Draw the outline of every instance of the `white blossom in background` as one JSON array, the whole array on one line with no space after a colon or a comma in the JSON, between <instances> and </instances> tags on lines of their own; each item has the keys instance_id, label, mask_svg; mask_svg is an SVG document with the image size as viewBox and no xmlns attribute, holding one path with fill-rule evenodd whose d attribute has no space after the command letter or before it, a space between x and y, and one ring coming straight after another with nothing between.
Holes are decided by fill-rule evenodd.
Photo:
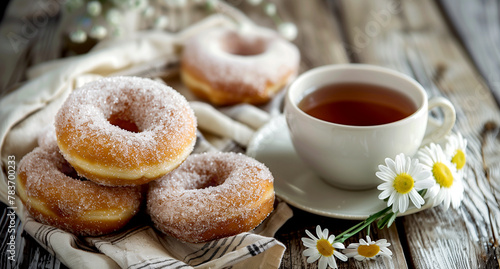
<instances>
[{"instance_id":1,"label":"white blossom in background","mask_svg":"<svg viewBox=\"0 0 500 269\"><path fill-rule=\"evenodd\" d=\"M98 1L92 1L88 2L86 7L87 11L88 14L93 17L96 17L100 15L102 10L102 6L100 2Z\"/></svg>"},{"instance_id":2,"label":"white blossom in background","mask_svg":"<svg viewBox=\"0 0 500 269\"><path fill-rule=\"evenodd\" d=\"M84 30L79 29L79 30L74 31L70 33L69 37L72 42L77 43L84 43L87 39L87 35Z\"/></svg>"},{"instance_id":3,"label":"white blossom in background","mask_svg":"<svg viewBox=\"0 0 500 269\"><path fill-rule=\"evenodd\" d=\"M247 4L248 3L251 5L256 6L261 4L262 2L262 0L247 0Z\"/></svg>"},{"instance_id":4,"label":"white blossom in background","mask_svg":"<svg viewBox=\"0 0 500 269\"><path fill-rule=\"evenodd\" d=\"M157 29L164 29L168 26L169 22L169 18L166 16L164 15L157 17L154 23L154 28Z\"/></svg>"},{"instance_id":5,"label":"white blossom in background","mask_svg":"<svg viewBox=\"0 0 500 269\"><path fill-rule=\"evenodd\" d=\"M143 14L145 18L153 18L154 14L155 16L156 10L153 6L149 6L147 7L143 10Z\"/></svg>"},{"instance_id":6,"label":"white blossom in background","mask_svg":"<svg viewBox=\"0 0 500 269\"><path fill-rule=\"evenodd\" d=\"M164 0L166 5L169 7L177 7L175 8L185 7L187 4L187 0Z\"/></svg>"},{"instance_id":7,"label":"white blossom in background","mask_svg":"<svg viewBox=\"0 0 500 269\"><path fill-rule=\"evenodd\" d=\"M272 3L267 3L264 8L264 11L268 16L272 16L276 15L277 9L276 10L276 5Z\"/></svg>"},{"instance_id":8,"label":"white blossom in background","mask_svg":"<svg viewBox=\"0 0 500 269\"><path fill-rule=\"evenodd\" d=\"M290 22L285 22L278 25L278 31L282 37L283 36L286 39L292 41L290 40L294 40L297 36L298 32L296 25Z\"/></svg>"},{"instance_id":9,"label":"white blossom in background","mask_svg":"<svg viewBox=\"0 0 500 269\"><path fill-rule=\"evenodd\" d=\"M107 22L113 25L118 25L121 23L122 19L122 18L121 14L119 10L115 8L112 8L108 10L106 14L106 18Z\"/></svg>"},{"instance_id":10,"label":"white blossom in background","mask_svg":"<svg viewBox=\"0 0 500 269\"><path fill-rule=\"evenodd\" d=\"M100 25L95 25L97 26L93 26L90 32L89 36L96 39L100 40L106 37L107 35L107 30L104 26Z\"/></svg>"}]
</instances>

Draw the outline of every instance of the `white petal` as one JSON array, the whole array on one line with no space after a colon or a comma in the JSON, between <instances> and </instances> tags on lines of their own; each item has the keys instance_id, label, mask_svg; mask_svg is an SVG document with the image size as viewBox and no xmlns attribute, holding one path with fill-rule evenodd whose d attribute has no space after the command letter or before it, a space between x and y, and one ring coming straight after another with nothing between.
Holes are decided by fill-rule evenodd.
<instances>
[{"instance_id":1,"label":"white petal","mask_svg":"<svg viewBox=\"0 0 500 269\"><path fill-rule=\"evenodd\" d=\"M318 269L326 269L328 264L327 261L327 257L322 256L319 261L318 265Z\"/></svg>"},{"instance_id":2,"label":"white petal","mask_svg":"<svg viewBox=\"0 0 500 269\"><path fill-rule=\"evenodd\" d=\"M319 239L321 239L323 234L323 233L320 226L318 224L316 227L316 234Z\"/></svg>"},{"instance_id":3,"label":"white petal","mask_svg":"<svg viewBox=\"0 0 500 269\"><path fill-rule=\"evenodd\" d=\"M384 200L392 194L390 193L394 193L392 192L394 191L387 189L385 190L381 193L380 193L378 197L380 200Z\"/></svg>"},{"instance_id":4,"label":"white petal","mask_svg":"<svg viewBox=\"0 0 500 269\"><path fill-rule=\"evenodd\" d=\"M440 188L437 184L434 184L432 187L428 188L426 195L425 194L424 198L428 198L433 199L436 197L439 192Z\"/></svg>"},{"instance_id":5,"label":"white petal","mask_svg":"<svg viewBox=\"0 0 500 269\"><path fill-rule=\"evenodd\" d=\"M335 235L331 234L333 235L331 235L328 237L328 241L332 244L335 239Z\"/></svg>"},{"instance_id":6,"label":"white petal","mask_svg":"<svg viewBox=\"0 0 500 269\"><path fill-rule=\"evenodd\" d=\"M317 255L318 253L317 249L314 249L310 248L305 250L304 249L303 254L304 256L308 257Z\"/></svg>"},{"instance_id":7,"label":"white petal","mask_svg":"<svg viewBox=\"0 0 500 269\"><path fill-rule=\"evenodd\" d=\"M415 189L414 189L410 191L409 196L412 202L415 206L417 208L421 208L421 204L422 206L425 202L425 200L419 195Z\"/></svg>"},{"instance_id":8,"label":"white petal","mask_svg":"<svg viewBox=\"0 0 500 269\"><path fill-rule=\"evenodd\" d=\"M327 260L328 264L330 267L335 269L338 268L335 260L333 256L329 256Z\"/></svg>"},{"instance_id":9,"label":"white petal","mask_svg":"<svg viewBox=\"0 0 500 269\"><path fill-rule=\"evenodd\" d=\"M314 253L316 254L309 256L311 257L308 257L307 261L308 263L312 263L319 259L319 258L323 256L319 253Z\"/></svg>"},{"instance_id":10,"label":"white petal","mask_svg":"<svg viewBox=\"0 0 500 269\"><path fill-rule=\"evenodd\" d=\"M392 192L388 200L388 206L392 206L390 205L394 204L395 199L397 198L398 194L397 192Z\"/></svg>"},{"instance_id":11,"label":"white petal","mask_svg":"<svg viewBox=\"0 0 500 269\"><path fill-rule=\"evenodd\" d=\"M428 189L434 186L435 182L432 178L428 178L423 180L415 181L414 186L415 189L420 190L424 189Z\"/></svg>"},{"instance_id":12,"label":"white petal","mask_svg":"<svg viewBox=\"0 0 500 269\"><path fill-rule=\"evenodd\" d=\"M399 212L403 213L404 212L408 209L409 201L407 200L409 200L407 196L408 195L402 195L404 196L400 197L399 202Z\"/></svg>"},{"instance_id":13,"label":"white petal","mask_svg":"<svg viewBox=\"0 0 500 269\"><path fill-rule=\"evenodd\" d=\"M388 177L394 178L398 175L392 170L388 167L387 166L379 165L379 169L381 172L386 174L390 176Z\"/></svg>"},{"instance_id":14,"label":"white petal","mask_svg":"<svg viewBox=\"0 0 500 269\"><path fill-rule=\"evenodd\" d=\"M323 237L321 237L325 239L329 238L329 230L328 229L324 229L323 231L323 235L322 233Z\"/></svg>"},{"instance_id":15,"label":"white petal","mask_svg":"<svg viewBox=\"0 0 500 269\"><path fill-rule=\"evenodd\" d=\"M456 196L453 196L451 201L452 205L452 206L454 209L458 209L461 203L461 200L459 196L455 195Z\"/></svg>"},{"instance_id":16,"label":"white petal","mask_svg":"<svg viewBox=\"0 0 500 269\"><path fill-rule=\"evenodd\" d=\"M357 249L346 249L342 252L348 257L354 257L354 255L357 255L358 251L357 253Z\"/></svg>"},{"instance_id":17,"label":"white petal","mask_svg":"<svg viewBox=\"0 0 500 269\"><path fill-rule=\"evenodd\" d=\"M393 181L389 181L391 182L386 182L382 183L377 186L377 189L381 190L385 189L389 189L392 190L393 188Z\"/></svg>"},{"instance_id":18,"label":"white petal","mask_svg":"<svg viewBox=\"0 0 500 269\"><path fill-rule=\"evenodd\" d=\"M386 247L381 247L381 252L385 253L389 255L393 255L392 254L391 250Z\"/></svg>"},{"instance_id":19,"label":"white petal","mask_svg":"<svg viewBox=\"0 0 500 269\"><path fill-rule=\"evenodd\" d=\"M395 160L395 164L396 170L395 169L396 174L399 174L404 172L404 159L402 160L400 156L401 155L397 155Z\"/></svg>"},{"instance_id":20,"label":"white petal","mask_svg":"<svg viewBox=\"0 0 500 269\"><path fill-rule=\"evenodd\" d=\"M316 241L320 239L318 238L312 234L312 233L307 230L305 230L306 234L311 238Z\"/></svg>"},{"instance_id":21,"label":"white petal","mask_svg":"<svg viewBox=\"0 0 500 269\"><path fill-rule=\"evenodd\" d=\"M334 251L334 253L335 257L336 257L341 260L343 261L347 261L348 257L340 252L336 251Z\"/></svg>"},{"instance_id":22,"label":"white petal","mask_svg":"<svg viewBox=\"0 0 500 269\"><path fill-rule=\"evenodd\" d=\"M385 159L385 160L387 168L392 172L396 174L394 175L397 175L397 171L396 164L392 159L388 158Z\"/></svg>"},{"instance_id":23,"label":"white petal","mask_svg":"<svg viewBox=\"0 0 500 269\"><path fill-rule=\"evenodd\" d=\"M347 252L347 249L356 249L358 248L360 244L358 243L350 243L347 248L346 250Z\"/></svg>"},{"instance_id":24,"label":"white petal","mask_svg":"<svg viewBox=\"0 0 500 269\"><path fill-rule=\"evenodd\" d=\"M423 168L420 171L413 176L416 181L418 181L426 179L431 179L432 177L432 172L430 170Z\"/></svg>"},{"instance_id":25,"label":"white petal","mask_svg":"<svg viewBox=\"0 0 500 269\"><path fill-rule=\"evenodd\" d=\"M372 241L370 236L368 235L366 237L368 245L369 244L373 242L374 241Z\"/></svg>"},{"instance_id":26,"label":"white petal","mask_svg":"<svg viewBox=\"0 0 500 269\"><path fill-rule=\"evenodd\" d=\"M332 246L336 249L345 249L345 247L342 243L336 242L337 243L333 243Z\"/></svg>"},{"instance_id":27,"label":"white petal","mask_svg":"<svg viewBox=\"0 0 500 269\"><path fill-rule=\"evenodd\" d=\"M450 196L447 192L444 196L443 203L443 210L446 211L448 210L451 202Z\"/></svg>"},{"instance_id":28,"label":"white petal","mask_svg":"<svg viewBox=\"0 0 500 269\"><path fill-rule=\"evenodd\" d=\"M360 239L359 241L361 245L368 245L368 244L364 239Z\"/></svg>"},{"instance_id":29,"label":"white petal","mask_svg":"<svg viewBox=\"0 0 500 269\"><path fill-rule=\"evenodd\" d=\"M444 190L441 188L439 188L437 193L435 197L435 201L436 205L440 205L439 204L443 203L444 200L446 195Z\"/></svg>"},{"instance_id":30,"label":"white petal","mask_svg":"<svg viewBox=\"0 0 500 269\"><path fill-rule=\"evenodd\" d=\"M359 261L362 261L366 259L367 258L361 255L357 255L353 257L355 258L355 259Z\"/></svg>"},{"instance_id":31,"label":"white petal","mask_svg":"<svg viewBox=\"0 0 500 269\"><path fill-rule=\"evenodd\" d=\"M405 162L406 167L405 168L405 172L411 175L410 172L410 171L415 164L416 166L416 163L411 161L413 160L408 156L406 158L406 164Z\"/></svg>"},{"instance_id":32,"label":"white petal","mask_svg":"<svg viewBox=\"0 0 500 269\"><path fill-rule=\"evenodd\" d=\"M392 182L394 179L395 178L388 173L378 171L375 175L380 179L384 181L387 181Z\"/></svg>"},{"instance_id":33,"label":"white petal","mask_svg":"<svg viewBox=\"0 0 500 269\"><path fill-rule=\"evenodd\" d=\"M301 239L304 245L306 244L316 246L317 242L317 240L315 240L308 238L305 237L301 238Z\"/></svg>"}]
</instances>

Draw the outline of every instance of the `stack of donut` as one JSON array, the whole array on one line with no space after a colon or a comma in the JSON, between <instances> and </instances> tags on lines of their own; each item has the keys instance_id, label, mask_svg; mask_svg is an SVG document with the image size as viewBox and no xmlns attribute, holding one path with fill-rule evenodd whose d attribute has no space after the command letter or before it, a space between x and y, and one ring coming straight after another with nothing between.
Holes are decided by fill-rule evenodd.
<instances>
[{"instance_id":1,"label":"stack of donut","mask_svg":"<svg viewBox=\"0 0 500 269\"><path fill-rule=\"evenodd\" d=\"M28 154L20 161L18 175L19 195L29 213L38 221L66 230L78 235L100 235L120 229L140 210L144 189L141 185L158 178L179 166L192 151L196 138L196 119L185 98L168 86L148 79L133 77L111 77L86 84L73 92L68 98L58 112L55 119L55 131L57 139L50 139L50 135L40 138L40 147Z\"/></svg>"},{"instance_id":2,"label":"stack of donut","mask_svg":"<svg viewBox=\"0 0 500 269\"><path fill-rule=\"evenodd\" d=\"M245 155L232 153L191 154L196 140L196 118L186 99L172 88L149 79L133 77L110 77L89 83L72 92L57 114L55 120L55 133L40 137L38 147L23 158L19 164L18 179L18 194L29 213L38 221L83 236L96 236L119 230L141 210L141 205L147 193L147 211L158 229L181 240L189 242L201 242L236 234L253 229L273 210L274 196L273 179L268 169L262 164ZM216 206L221 197L225 197L223 205Z\"/></svg>"}]
</instances>

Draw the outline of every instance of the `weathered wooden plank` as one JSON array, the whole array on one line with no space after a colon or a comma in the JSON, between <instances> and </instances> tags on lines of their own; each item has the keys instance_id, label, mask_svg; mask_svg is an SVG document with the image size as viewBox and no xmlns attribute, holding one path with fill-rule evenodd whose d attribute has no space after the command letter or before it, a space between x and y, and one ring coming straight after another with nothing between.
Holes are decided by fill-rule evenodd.
<instances>
[{"instance_id":1,"label":"weathered wooden plank","mask_svg":"<svg viewBox=\"0 0 500 269\"><path fill-rule=\"evenodd\" d=\"M7 13L0 27L0 51L3 63L0 67L0 97L17 84L23 82L26 78L26 72L29 67L39 63L55 59L61 56L62 52L61 47L61 37L58 30L59 24L59 17L56 10L56 14L42 12L41 15L33 17L32 14L21 14L15 13L15 15L20 17L13 17L14 14Z\"/></svg>"},{"instance_id":2,"label":"weathered wooden plank","mask_svg":"<svg viewBox=\"0 0 500 269\"><path fill-rule=\"evenodd\" d=\"M471 1L463 0L459 1L453 0L440 0L439 2L443 7L444 12L447 14L462 42L467 49L475 64L482 74L496 97L497 103L500 103L500 82L497 75L500 71L500 50L497 48L500 41L500 26L498 22L500 19L500 3L494 0L478 1Z\"/></svg>"},{"instance_id":3,"label":"weathered wooden plank","mask_svg":"<svg viewBox=\"0 0 500 269\"><path fill-rule=\"evenodd\" d=\"M495 237L499 230L498 217L500 213L498 201L498 170L491 169L489 181L484 174L481 153L481 133L484 123L490 120L500 122L498 109L488 88L462 48L452 34L434 2L406 0L399 1L379 0L362 2L356 1L342 1L346 14L364 14L357 16L346 16L345 28L349 33L350 43L359 61L390 67L408 74L420 81L431 96L442 95L450 99L457 109L457 122L455 130L460 131L469 141L468 163L470 167L465 181L466 189L466 196L460 209L444 211L439 207L403 218L404 231L409 247L412 264L415 268L487 268L496 262L499 253L495 253ZM492 152L498 155L498 148Z\"/></svg>"}]
</instances>

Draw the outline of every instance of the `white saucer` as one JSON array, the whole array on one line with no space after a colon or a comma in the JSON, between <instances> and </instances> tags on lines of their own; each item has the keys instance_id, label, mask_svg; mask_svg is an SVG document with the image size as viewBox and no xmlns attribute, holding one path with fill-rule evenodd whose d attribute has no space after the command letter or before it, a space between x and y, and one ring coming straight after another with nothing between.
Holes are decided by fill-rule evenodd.
<instances>
[{"instance_id":1,"label":"white saucer","mask_svg":"<svg viewBox=\"0 0 500 269\"><path fill-rule=\"evenodd\" d=\"M337 188L326 183L304 164L294 150L286 124L284 116L280 116L275 118L258 130L252 139L247 149L247 154L265 164L271 171L275 180L274 184L276 195L291 205L314 214L343 219L361 220L387 207L386 203L378 199L380 191L375 188L371 190L361 191L351 191ZM418 209L412 206L404 213L398 216L412 214L431 207L431 203L426 203L422 208Z\"/></svg>"}]
</instances>

